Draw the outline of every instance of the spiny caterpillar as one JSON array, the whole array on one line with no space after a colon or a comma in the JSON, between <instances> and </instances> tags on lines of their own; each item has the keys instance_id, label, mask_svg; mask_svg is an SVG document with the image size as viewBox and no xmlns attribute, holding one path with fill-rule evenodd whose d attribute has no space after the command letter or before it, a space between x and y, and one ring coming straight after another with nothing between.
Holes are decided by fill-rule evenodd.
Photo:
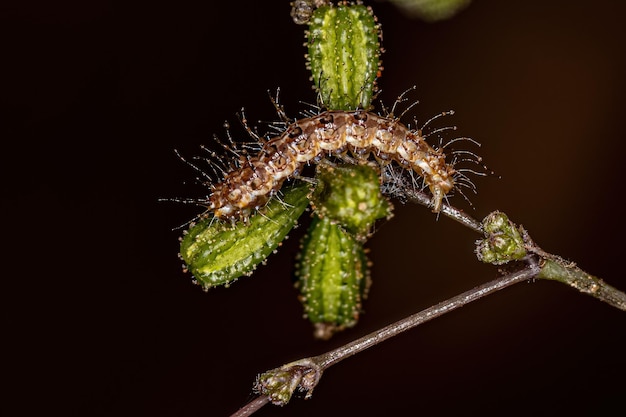
<instances>
[{"instance_id":1,"label":"spiny caterpillar","mask_svg":"<svg viewBox=\"0 0 626 417\"><path fill-rule=\"evenodd\" d=\"M373 232L375 223L381 219L391 217L393 207L388 197L405 197L409 186L430 190L432 211L439 213L450 192L463 186L474 189L474 185L464 173L472 170L455 167L456 162L480 163L480 158L470 151L452 151L453 160L447 163L444 152L450 144L469 138L456 138L432 147L426 142L427 138L454 127L424 130L434 119L453 112L440 113L416 129L399 121L411 105L397 118L393 113L408 91L399 96L391 109L383 107L382 114L371 112L372 102L377 93L376 82L382 69L380 58L380 26L371 10L359 3L340 2L336 7L323 0L301 0L295 2L292 15L297 23L308 23L307 37L308 63L319 103L303 113L300 120L289 120L278 100L278 93L272 101L281 120L270 124L273 131L262 136L249 127L242 110L240 120L253 141L235 143L226 124L227 143L214 139L226 152L223 158L210 150L210 158L197 158L208 163L214 175L189 162L205 178L209 193L204 199L190 201L208 208L182 237L180 255L188 269L205 290L220 285L228 285L242 275L248 275L278 247L309 205L312 221L302 243L297 270L297 286L306 317L314 324L316 337L326 339L336 332L356 325L369 285L369 265L363 245ZM312 164L316 174L311 179L307 168ZM282 188L287 179L291 184Z\"/></svg>"},{"instance_id":2,"label":"spiny caterpillar","mask_svg":"<svg viewBox=\"0 0 626 417\"><path fill-rule=\"evenodd\" d=\"M215 173L214 177L198 166L187 162L208 180L209 195L202 199L186 200L206 207L208 211L198 216L199 222L191 225L182 240L180 254L188 269L205 288L227 284L243 274L248 274L277 247L310 203L316 216L327 217L362 244L372 233L374 222L391 214L391 206L386 196L403 197L402 189L407 187L430 188L433 211L439 212L449 192L463 186L474 189L474 185L464 172L476 172L470 169L454 167L457 162L479 163L481 158L469 151L453 150L454 161L447 163L444 149L456 141L473 140L463 137L455 138L435 149L427 144L425 138L454 127L424 130L432 121L451 112L440 113L415 130L403 124L393 114L398 104L404 101L406 92L399 96L386 116L362 110L350 111L326 111L316 114L309 112L303 114L303 119L290 121L278 101L278 94L272 101L282 120L271 125L280 134L260 136L249 127L244 114L240 116L244 127L254 140L236 144L227 128L228 144L215 139L227 152L226 158L219 158L214 151L209 158L198 158L208 163ZM315 165L315 178L310 178L305 165ZM289 178L297 185L286 191L282 187ZM298 182L309 184L305 189L298 186ZM403 186L394 188L401 181Z\"/></svg>"},{"instance_id":3,"label":"spiny caterpillar","mask_svg":"<svg viewBox=\"0 0 626 417\"><path fill-rule=\"evenodd\" d=\"M452 165L446 163L446 157L442 149L434 149L425 140L420 130L412 130L392 116L386 117L363 110L350 111L328 111L293 122L279 135L263 142L260 152L256 156L241 155L238 168L226 173L222 181L212 184L207 206L215 217L233 222L240 220L247 221L251 213L264 205L281 186L286 179L298 176L306 164L317 163L330 155L346 159L353 158L359 164L370 163L370 155L382 167L394 161L422 177L425 184L431 191L433 212L441 211L443 199L455 186L455 170Z\"/></svg>"}]
</instances>

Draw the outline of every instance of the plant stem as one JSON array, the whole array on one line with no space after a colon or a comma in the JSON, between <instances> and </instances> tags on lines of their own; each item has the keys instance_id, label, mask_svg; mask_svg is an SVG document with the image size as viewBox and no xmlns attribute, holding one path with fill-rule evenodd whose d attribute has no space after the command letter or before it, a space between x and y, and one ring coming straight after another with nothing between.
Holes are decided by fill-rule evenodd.
<instances>
[{"instance_id":1,"label":"plant stem","mask_svg":"<svg viewBox=\"0 0 626 417\"><path fill-rule=\"evenodd\" d=\"M403 174L401 169L390 167L387 173L388 181L391 185L389 188L390 195L412 203L421 205L432 209L432 197L424 192L420 191L409 182L402 179ZM447 204L444 204L441 213L471 229L478 233L483 234L483 228L481 223L463 211Z\"/></svg>"},{"instance_id":2,"label":"plant stem","mask_svg":"<svg viewBox=\"0 0 626 417\"><path fill-rule=\"evenodd\" d=\"M242 407L236 412L231 415L231 417L243 417L250 416L261 408L269 402L269 397L265 395L261 395L252 400L248 403Z\"/></svg>"},{"instance_id":3,"label":"plant stem","mask_svg":"<svg viewBox=\"0 0 626 417\"><path fill-rule=\"evenodd\" d=\"M518 227L523 237L520 241L527 253L524 259L526 265L524 269L506 275L465 292L396 322L338 348L320 355L299 360L261 374L257 380L255 389L260 395L230 417L243 417L251 415L269 402L279 405L286 404L296 390L306 393L305 398L310 398L324 371L333 365L347 358L428 321L516 283L535 278L555 280L566 284L626 312L626 294L607 284L602 280L583 271L574 264L544 251L533 242L526 230ZM392 187L388 188L392 195L400 195L410 202L431 207L431 198L403 181L395 181ZM442 210L443 214L485 236L489 236L482 224L461 210L446 204ZM512 227L518 228L511 223Z\"/></svg>"},{"instance_id":4,"label":"plant stem","mask_svg":"<svg viewBox=\"0 0 626 417\"><path fill-rule=\"evenodd\" d=\"M537 266L531 265L520 271L506 275L453 297L447 300L398 321L327 353L311 358L314 362L318 363L322 371L344 359L382 342L403 332L442 315L509 286L536 277L540 272Z\"/></svg>"},{"instance_id":5,"label":"plant stem","mask_svg":"<svg viewBox=\"0 0 626 417\"><path fill-rule=\"evenodd\" d=\"M232 417L244 417L252 414L269 402L279 405L285 405L296 390L306 392L305 398L310 398L324 371L335 364L401 333L428 321L516 283L535 278L555 280L567 284L608 304L626 311L626 294L607 284L602 280L583 271L574 264L544 251L534 243L526 231L520 227L523 237L523 244L528 253L525 259L526 265L524 269L509 274L465 292L378 330L338 348L320 355L299 360L261 374L258 378L255 389L261 395L236 412ZM487 235L482 224L461 210L445 205L442 211L445 215L482 234ZM431 202L430 196L407 186L402 192L408 201L429 207Z\"/></svg>"},{"instance_id":6,"label":"plant stem","mask_svg":"<svg viewBox=\"0 0 626 417\"><path fill-rule=\"evenodd\" d=\"M558 260L546 259L542 261L541 271L536 278L540 278L554 280L567 284L581 292L588 294L616 308L626 311L626 293L620 291L606 283L602 280L585 272L572 263L566 264Z\"/></svg>"},{"instance_id":7,"label":"plant stem","mask_svg":"<svg viewBox=\"0 0 626 417\"><path fill-rule=\"evenodd\" d=\"M305 398L309 398L320 379L323 372L331 366L349 357L378 344L403 332L509 286L536 277L540 270L537 264L531 262L522 270L509 274L465 292L396 322L338 348L320 355L295 361L261 374L258 378L255 389L261 395L243 407L232 416L242 417L250 415L268 402L280 405L286 404L296 390L307 392Z\"/></svg>"},{"instance_id":8,"label":"plant stem","mask_svg":"<svg viewBox=\"0 0 626 417\"><path fill-rule=\"evenodd\" d=\"M567 261L556 255L544 251L533 242L526 230L521 229L526 244L525 248L530 252L535 254L541 258L539 263L541 271L535 278L554 280L568 285L580 291L621 310L626 311L626 294L606 283L601 279L585 272L577 267L575 263ZM409 184L401 181L396 181L397 193L412 203L431 207L431 199L427 194L416 189ZM443 214L479 233L484 234L482 224L463 211L452 206L444 205L442 210ZM394 173L397 179L398 173Z\"/></svg>"}]
</instances>

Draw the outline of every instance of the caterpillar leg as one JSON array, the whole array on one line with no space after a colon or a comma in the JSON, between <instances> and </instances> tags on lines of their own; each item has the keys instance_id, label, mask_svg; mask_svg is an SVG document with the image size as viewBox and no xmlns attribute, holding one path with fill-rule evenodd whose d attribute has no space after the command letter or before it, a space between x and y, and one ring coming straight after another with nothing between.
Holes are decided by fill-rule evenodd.
<instances>
[{"instance_id":1,"label":"caterpillar leg","mask_svg":"<svg viewBox=\"0 0 626 417\"><path fill-rule=\"evenodd\" d=\"M442 210L443 200L446 196L454 187L454 182L452 178L448 177L447 179L442 178L435 182L430 184L429 188L432 194L431 202L433 207L432 212L438 213Z\"/></svg>"},{"instance_id":2,"label":"caterpillar leg","mask_svg":"<svg viewBox=\"0 0 626 417\"><path fill-rule=\"evenodd\" d=\"M441 211L443 202L443 197L444 199L445 194L441 188L437 186L435 186L430 189L433 195L433 196L431 200L431 203L433 207L432 212L434 213L438 213Z\"/></svg>"}]
</instances>

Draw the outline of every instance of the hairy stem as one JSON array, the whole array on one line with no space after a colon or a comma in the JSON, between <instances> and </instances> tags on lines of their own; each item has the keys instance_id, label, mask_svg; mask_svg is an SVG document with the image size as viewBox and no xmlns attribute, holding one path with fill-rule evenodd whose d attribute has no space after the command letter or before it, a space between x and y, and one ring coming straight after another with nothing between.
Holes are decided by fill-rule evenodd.
<instances>
[{"instance_id":1,"label":"hairy stem","mask_svg":"<svg viewBox=\"0 0 626 417\"><path fill-rule=\"evenodd\" d=\"M400 180L403 174L401 169L390 168L387 174L389 177L389 182L393 185L388 187L390 195L412 203L421 205L433 209L432 198L433 197L424 192L420 191L409 182ZM481 234L483 233L483 228L481 223L463 211L445 203L441 211L444 215Z\"/></svg>"},{"instance_id":2,"label":"hairy stem","mask_svg":"<svg viewBox=\"0 0 626 417\"><path fill-rule=\"evenodd\" d=\"M540 278L554 280L567 284L581 292L588 294L616 308L626 311L626 293L620 291L606 283L602 280L585 272L572 263L566 264L558 260L544 259L541 266L541 271L536 278Z\"/></svg>"}]
</instances>

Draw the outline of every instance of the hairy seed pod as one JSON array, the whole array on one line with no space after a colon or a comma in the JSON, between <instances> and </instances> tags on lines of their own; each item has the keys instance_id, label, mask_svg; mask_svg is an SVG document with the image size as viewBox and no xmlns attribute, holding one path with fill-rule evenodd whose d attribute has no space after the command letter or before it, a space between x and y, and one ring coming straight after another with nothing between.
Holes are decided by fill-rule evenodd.
<instances>
[{"instance_id":1,"label":"hairy seed pod","mask_svg":"<svg viewBox=\"0 0 626 417\"><path fill-rule=\"evenodd\" d=\"M369 286L369 269L363 246L350 234L329 219L315 216L307 234L304 239L297 272L298 278L296 286L300 291L300 299L304 307L305 315L315 326L314 337L321 339L328 339L336 332L353 326L357 323L363 299Z\"/></svg>"},{"instance_id":2,"label":"hairy seed pod","mask_svg":"<svg viewBox=\"0 0 626 417\"><path fill-rule=\"evenodd\" d=\"M297 220L309 204L308 196L310 189L306 183L284 189L283 197L273 197L266 206L250 217L248 223L240 222L233 224L220 221L212 217L203 219L190 227L181 240L180 254L188 269L205 289L220 285L227 285L242 275L249 274L278 247L287 234L296 225Z\"/></svg>"},{"instance_id":3,"label":"hairy seed pod","mask_svg":"<svg viewBox=\"0 0 626 417\"><path fill-rule=\"evenodd\" d=\"M359 108L369 108L376 87L375 82L381 70L380 61L379 26L370 8L359 4L340 4L336 6L322 6L314 11L307 30L308 67L311 71L315 87L318 91L325 108L340 110L355 110Z\"/></svg>"},{"instance_id":4,"label":"hairy seed pod","mask_svg":"<svg viewBox=\"0 0 626 417\"><path fill-rule=\"evenodd\" d=\"M334 164L328 162L318 164L316 168L316 175L317 185L311 196L312 205L320 216L329 218L355 236L357 240L364 242L370 235L376 220L391 217L393 206L380 190L380 181L377 168L368 165Z\"/></svg>"}]
</instances>

